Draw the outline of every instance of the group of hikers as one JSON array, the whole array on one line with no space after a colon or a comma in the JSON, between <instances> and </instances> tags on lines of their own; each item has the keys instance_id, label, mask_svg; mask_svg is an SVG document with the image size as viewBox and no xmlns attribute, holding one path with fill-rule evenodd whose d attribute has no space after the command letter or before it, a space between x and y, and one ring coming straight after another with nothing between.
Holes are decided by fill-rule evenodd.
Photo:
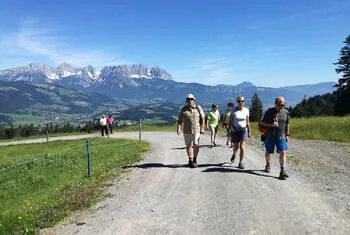
<instances>
[{"instance_id":1,"label":"group of hikers","mask_svg":"<svg viewBox=\"0 0 350 235\"><path fill-rule=\"evenodd\" d=\"M101 119L99 121L100 126L101 130L101 135L104 136L104 135L108 136L108 135L113 133L113 116L111 115L110 114L108 118L104 115L102 115Z\"/></svg>"},{"instance_id":2,"label":"group of hikers","mask_svg":"<svg viewBox=\"0 0 350 235\"><path fill-rule=\"evenodd\" d=\"M226 145L232 148L233 152L230 159L231 163L235 163L236 154L240 149L238 168L245 169L243 162L245 150L245 143L251 136L251 129L249 119L249 109L244 106L245 100L244 96L240 96L236 97L237 107L231 102L227 104L227 109L221 121L217 103L213 104L211 111L208 115L206 120L204 111L201 106L195 103L196 99L192 93L186 96L186 104L179 113L177 124L177 135L180 135L182 125L183 127L183 134L186 147L186 151L188 156L188 164L190 168L194 168L198 166L197 161L199 150L199 145L200 135L204 133L205 125L210 131L210 144L212 148L217 145L215 141L220 121L227 132L227 136ZM265 168L265 172L270 173L270 164L271 156L276 148L279 154L281 171L278 178L284 180L289 177L285 170L286 162L286 153L290 127L289 122L289 112L284 108L285 104L285 100L281 95L275 99L275 106L268 109L261 118L259 125L266 127L267 131L264 135L265 157L266 163Z\"/></svg>"}]
</instances>

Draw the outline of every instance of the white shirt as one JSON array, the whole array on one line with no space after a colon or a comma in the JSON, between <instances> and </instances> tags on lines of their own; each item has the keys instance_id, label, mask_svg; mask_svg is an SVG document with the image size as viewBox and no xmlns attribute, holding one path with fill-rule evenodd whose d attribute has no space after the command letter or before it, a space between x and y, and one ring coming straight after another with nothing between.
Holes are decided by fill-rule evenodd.
<instances>
[{"instance_id":1,"label":"white shirt","mask_svg":"<svg viewBox=\"0 0 350 235\"><path fill-rule=\"evenodd\" d=\"M234 107L231 112L231 116L233 117L233 121L232 124L234 127L243 128L247 126L247 122L246 121L248 117L249 119L249 109L244 107L243 106L242 110L239 110L238 107Z\"/></svg>"},{"instance_id":2,"label":"white shirt","mask_svg":"<svg viewBox=\"0 0 350 235\"><path fill-rule=\"evenodd\" d=\"M101 118L100 121L100 125L102 126L106 126L107 124L107 119L105 118Z\"/></svg>"}]
</instances>

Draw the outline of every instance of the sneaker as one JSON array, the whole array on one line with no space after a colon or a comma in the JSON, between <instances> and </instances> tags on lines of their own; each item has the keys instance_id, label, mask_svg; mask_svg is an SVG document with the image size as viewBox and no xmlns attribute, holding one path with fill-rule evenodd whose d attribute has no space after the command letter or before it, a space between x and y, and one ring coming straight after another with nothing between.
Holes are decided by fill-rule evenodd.
<instances>
[{"instance_id":1,"label":"sneaker","mask_svg":"<svg viewBox=\"0 0 350 235\"><path fill-rule=\"evenodd\" d=\"M193 165L193 169L194 168L198 167L197 160L195 157L193 160L192 167Z\"/></svg>"},{"instance_id":2,"label":"sneaker","mask_svg":"<svg viewBox=\"0 0 350 235\"><path fill-rule=\"evenodd\" d=\"M284 180L288 178L290 176L284 171L286 170L282 170L280 173L279 178L280 180Z\"/></svg>"},{"instance_id":3,"label":"sneaker","mask_svg":"<svg viewBox=\"0 0 350 235\"><path fill-rule=\"evenodd\" d=\"M238 168L243 169L245 168L242 162L240 162L238 166Z\"/></svg>"},{"instance_id":4,"label":"sneaker","mask_svg":"<svg viewBox=\"0 0 350 235\"><path fill-rule=\"evenodd\" d=\"M194 168L193 161L192 159L189 159L188 164L190 168Z\"/></svg>"},{"instance_id":5,"label":"sneaker","mask_svg":"<svg viewBox=\"0 0 350 235\"><path fill-rule=\"evenodd\" d=\"M270 164L266 164L265 168L265 172L270 173Z\"/></svg>"},{"instance_id":6,"label":"sneaker","mask_svg":"<svg viewBox=\"0 0 350 235\"><path fill-rule=\"evenodd\" d=\"M232 154L231 161L231 163L234 163L235 158L235 154Z\"/></svg>"},{"instance_id":7,"label":"sneaker","mask_svg":"<svg viewBox=\"0 0 350 235\"><path fill-rule=\"evenodd\" d=\"M217 146L217 145L214 141L213 143L214 147Z\"/></svg>"}]
</instances>

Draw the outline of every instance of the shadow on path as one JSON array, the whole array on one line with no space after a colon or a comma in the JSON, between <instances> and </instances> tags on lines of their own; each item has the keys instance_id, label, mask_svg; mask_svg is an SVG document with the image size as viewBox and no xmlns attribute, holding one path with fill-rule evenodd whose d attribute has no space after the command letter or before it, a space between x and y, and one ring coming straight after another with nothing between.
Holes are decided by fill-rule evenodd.
<instances>
[{"instance_id":1,"label":"shadow on path","mask_svg":"<svg viewBox=\"0 0 350 235\"><path fill-rule=\"evenodd\" d=\"M154 163L146 163L142 164L139 164L128 166L121 167L124 169L131 168L140 168L144 169L153 168L189 168L188 164L172 164ZM223 165L221 164L198 164L198 168L205 167L213 167L211 166L217 167Z\"/></svg>"},{"instance_id":2,"label":"shadow on path","mask_svg":"<svg viewBox=\"0 0 350 235\"><path fill-rule=\"evenodd\" d=\"M202 171L203 172L214 172L231 173L243 173L250 174L258 176L267 177L278 179L279 179L278 177L270 175L264 174L260 174L259 172L263 172L265 173L264 170L257 170L243 169L228 167L214 167L212 168L208 168Z\"/></svg>"},{"instance_id":3,"label":"shadow on path","mask_svg":"<svg viewBox=\"0 0 350 235\"><path fill-rule=\"evenodd\" d=\"M217 145L214 147L213 147L209 144L205 145L199 145L199 148L214 148L221 147L225 147L227 146L221 145ZM186 149L185 145L184 147L176 147L170 148L173 150L182 150Z\"/></svg>"}]
</instances>

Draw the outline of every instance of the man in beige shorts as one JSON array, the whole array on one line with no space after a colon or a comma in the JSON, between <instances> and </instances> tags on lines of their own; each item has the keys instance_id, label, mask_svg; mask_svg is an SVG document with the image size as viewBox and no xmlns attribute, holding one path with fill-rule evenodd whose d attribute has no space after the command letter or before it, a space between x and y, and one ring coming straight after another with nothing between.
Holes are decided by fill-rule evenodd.
<instances>
[{"instance_id":1,"label":"man in beige shorts","mask_svg":"<svg viewBox=\"0 0 350 235\"><path fill-rule=\"evenodd\" d=\"M177 128L177 135L180 135L182 123L183 125L183 130L185 143L186 147L186 151L189 159L189 167L193 168L197 167L197 158L199 150L199 144L200 134L204 134L205 115L201 106L195 104L195 98L193 94L188 94L186 97L186 101L187 105L184 106L179 113L178 117ZM192 156L192 143L193 145L193 159Z\"/></svg>"}]
</instances>

